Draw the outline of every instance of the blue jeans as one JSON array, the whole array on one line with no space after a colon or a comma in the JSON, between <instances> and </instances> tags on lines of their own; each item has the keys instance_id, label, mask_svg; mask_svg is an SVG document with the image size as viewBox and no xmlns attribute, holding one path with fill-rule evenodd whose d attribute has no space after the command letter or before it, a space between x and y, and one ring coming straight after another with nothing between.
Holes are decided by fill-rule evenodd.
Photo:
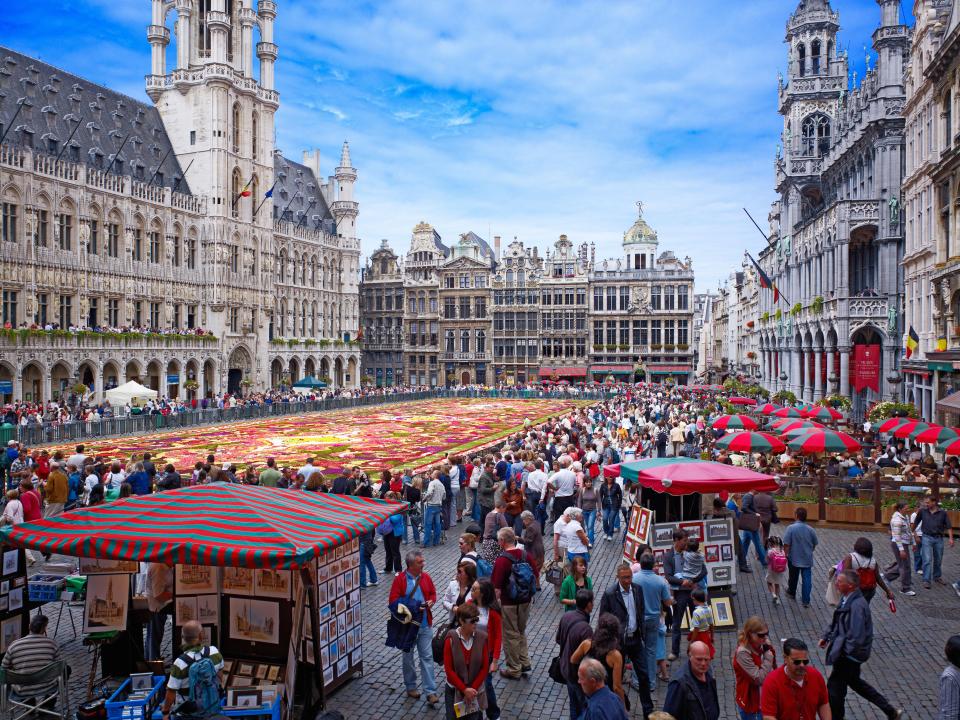
<instances>
[{"instance_id":1,"label":"blue jeans","mask_svg":"<svg viewBox=\"0 0 960 720\"><path fill-rule=\"evenodd\" d=\"M420 529L420 524L415 524L408 514L407 514L404 527L404 536L403 541L405 545L409 539L409 531L412 530L415 543L419 543L421 538Z\"/></svg>"},{"instance_id":2,"label":"blue jeans","mask_svg":"<svg viewBox=\"0 0 960 720\"><path fill-rule=\"evenodd\" d=\"M804 605L810 603L812 587L812 569L809 567L798 567L788 563L788 576L787 593L795 597L798 581L801 587L801 601Z\"/></svg>"},{"instance_id":3,"label":"blue jeans","mask_svg":"<svg viewBox=\"0 0 960 720\"><path fill-rule=\"evenodd\" d=\"M758 558L762 566L766 567L767 563L765 551L762 546L759 530L753 531L741 530L741 543L743 547L744 560L746 560L749 554L750 545L752 542L755 546Z\"/></svg>"},{"instance_id":4,"label":"blue jeans","mask_svg":"<svg viewBox=\"0 0 960 720\"><path fill-rule=\"evenodd\" d=\"M586 697L580 685L576 682L569 682L568 680L567 685L569 700L569 714L570 720L579 720L586 711L587 707Z\"/></svg>"},{"instance_id":5,"label":"blue jeans","mask_svg":"<svg viewBox=\"0 0 960 720\"><path fill-rule=\"evenodd\" d=\"M368 572L370 582L377 582L378 577L372 560L367 554L363 543L361 541L360 546L360 587L367 587Z\"/></svg>"},{"instance_id":6,"label":"blue jeans","mask_svg":"<svg viewBox=\"0 0 960 720\"><path fill-rule=\"evenodd\" d=\"M914 571L918 572L922 570L922 544L918 544L914 546L913 554L914 562Z\"/></svg>"},{"instance_id":7,"label":"blue jeans","mask_svg":"<svg viewBox=\"0 0 960 720\"><path fill-rule=\"evenodd\" d=\"M738 716L740 720L762 720L762 715L760 711L754 712L748 712L738 707Z\"/></svg>"},{"instance_id":8,"label":"blue jeans","mask_svg":"<svg viewBox=\"0 0 960 720\"><path fill-rule=\"evenodd\" d=\"M486 717L492 720L500 719L500 709L497 703L496 695L493 686L493 678L492 674L488 673L484 683L487 702Z\"/></svg>"},{"instance_id":9,"label":"blue jeans","mask_svg":"<svg viewBox=\"0 0 960 720\"><path fill-rule=\"evenodd\" d=\"M602 511L602 519L603 531L606 536L612 537L616 529L616 525L619 518L618 508L612 507L605 507Z\"/></svg>"},{"instance_id":10,"label":"blue jeans","mask_svg":"<svg viewBox=\"0 0 960 720\"><path fill-rule=\"evenodd\" d=\"M922 537L922 546L923 579L924 583L929 583L941 578L942 572L941 564L942 560L944 542L942 537L934 537L924 534Z\"/></svg>"},{"instance_id":11,"label":"blue jeans","mask_svg":"<svg viewBox=\"0 0 960 720\"><path fill-rule=\"evenodd\" d=\"M643 623L642 628L646 661L646 668L650 685L651 691L656 688L657 670L657 655L658 637L660 625L660 617L658 615L651 618L646 618Z\"/></svg>"},{"instance_id":12,"label":"blue jeans","mask_svg":"<svg viewBox=\"0 0 960 720\"><path fill-rule=\"evenodd\" d=\"M424 513L424 539L423 543L424 547L435 546L439 544L441 536L441 513L442 507L437 505L426 505Z\"/></svg>"},{"instance_id":13,"label":"blue jeans","mask_svg":"<svg viewBox=\"0 0 960 720\"><path fill-rule=\"evenodd\" d=\"M415 666L416 656L419 656L422 683L424 691L429 695L437 692L434 667L435 665L432 654L432 642L433 632L431 626L425 623L419 628L415 647L408 651L402 653L402 669L405 688L408 692L417 689L417 675Z\"/></svg>"},{"instance_id":14,"label":"blue jeans","mask_svg":"<svg viewBox=\"0 0 960 720\"><path fill-rule=\"evenodd\" d=\"M591 546L594 542L595 536L595 529L597 510L583 510L583 525L586 531Z\"/></svg>"}]
</instances>

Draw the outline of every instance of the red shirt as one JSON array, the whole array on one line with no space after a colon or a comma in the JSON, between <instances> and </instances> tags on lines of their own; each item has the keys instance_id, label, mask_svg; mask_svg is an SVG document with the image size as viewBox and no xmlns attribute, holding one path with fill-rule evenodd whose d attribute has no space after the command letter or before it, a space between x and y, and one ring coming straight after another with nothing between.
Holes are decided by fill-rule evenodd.
<instances>
[{"instance_id":1,"label":"red shirt","mask_svg":"<svg viewBox=\"0 0 960 720\"><path fill-rule=\"evenodd\" d=\"M40 498L35 490L20 493L20 499L23 506L24 518L26 522L42 519L41 502Z\"/></svg>"},{"instance_id":2,"label":"red shirt","mask_svg":"<svg viewBox=\"0 0 960 720\"><path fill-rule=\"evenodd\" d=\"M816 720L818 708L829 703L826 684L821 673L812 666L808 667L806 676L802 687L788 677L783 666L768 675L762 686L760 707L762 715L773 717L779 720ZM788 658L785 662L791 662Z\"/></svg>"},{"instance_id":3,"label":"red shirt","mask_svg":"<svg viewBox=\"0 0 960 720\"><path fill-rule=\"evenodd\" d=\"M513 564L510 559L504 556L506 553L510 553L514 559L520 561L524 560L533 566L535 565L533 558L521 548L515 547L497 558L494 564L491 575L491 582L495 589L499 590L501 594L500 601L501 605L517 605L518 603L512 602L507 598L506 593L508 581L512 571Z\"/></svg>"},{"instance_id":4,"label":"red shirt","mask_svg":"<svg viewBox=\"0 0 960 720\"><path fill-rule=\"evenodd\" d=\"M468 685L457 675L453 662L451 644L455 640L450 636L456 634L455 630L444 639L444 667L447 678L452 686L462 694ZM478 691L483 684L489 671L490 659L489 646L485 645L483 649L485 654L478 673L468 687ZM477 649L475 643L469 650L461 644L465 666L469 669L472 653ZM458 637L456 642L460 642Z\"/></svg>"}]
</instances>

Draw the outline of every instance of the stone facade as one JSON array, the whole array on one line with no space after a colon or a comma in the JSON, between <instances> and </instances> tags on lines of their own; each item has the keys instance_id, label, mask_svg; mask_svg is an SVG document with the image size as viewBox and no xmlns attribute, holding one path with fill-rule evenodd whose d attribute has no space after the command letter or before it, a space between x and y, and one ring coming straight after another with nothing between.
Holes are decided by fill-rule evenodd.
<instances>
[{"instance_id":1,"label":"stone facade","mask_svg":"<svg viewBox=\"0 0 960 720\"><path fill-rule=\"evenodd\" d=\"M29 330L0 336L0 389L0 399L46 399L58 396L79 380L92 389L93 400L100 399L105 388L136 378L166 395L184 397L186 381L197 381L199 395L263 388L307 374L326 375L337 386L357 384L360 352L349 342L359 328L356 175L345 143L334 176L321 180L318 154L305 154L302 164L286 159L272 145L279 98L273 83L275 2L260 0L256 11L248 0L232 3L228 13L223 0L165 2L154 0L147 35L154 54L145 87L154 105L138 102L12 50L0 49L0 127L6 136L0 151L3 238L0 242L0 276L3 322ZM164 50L172 39L164 23L175 12L176 68L166 71ZM174 334L197 327L213 333L211 338ZM253 27L259 28L261 42L253 46ZM253 74L253 55L259 58L259 78Z\"/></svg>"},{"instance_id":2,"label":"stone facade","mask_svg":"<svg viewBox=\"0 0 960 720\"><path fill-rule=\"evenodd\" d=\"M421 222L414 228L410 247L402 267L406 303L403 321L406 334L404 346L404 367L407 373L406 381L412 385L428 385L432 387L444 384L444 379L439 363L440 338L439 329L440 308L439 301L439 267L450 254L449 248L442 243L440 235L427 223Z\"/></svg>"},{"instance_id":3,"label":"stone facade","mask_svg":"<svg viewBox=\"0 0 960 720\"><path fill-rule=\"evenodd\" d=\"M492 279L492 332L494 377L498 383L510 384L531 382L537 379L541 364L541 342L545 350L549 344L550 359L554 358L552 340L556 331L562 331L564 320L564 306L554 309L552 292L544 282L543 261L536 248L526 248L522 242L514 240L505 249ZM495 247L499 247L499 238L495 238Z\"/></svg>"},{"instance_id":4,"label":"stone facade","mask_svg":"<svg viewBox=\"0 0 960 720\"><path fill-rule=\"evenodd\" d=\"M881 21L872 38L877 64L848 90L848 60L835 47L840 18L825 0L802 0L787 24L789 78L779 86L779 109L783 119L783 152L775 160L778 199L770 215L772 245L759 254L759 263L786 297L774 304L773 292L763 291L759 303L761 369L765 385L772 390L787 388L808 401L836 391L853 398L855 418L863 414L871 403L900 396L896 384L901 344L903 226L900 213L904 127L904 65L909 52L910 29L899 22L898 0L878 0ZM869 374L876 387L854 390L855 359L860 345L870 354L879 348L878 368Z\"/></svg>"},{"instance_id":5,"label":"stone facade","mask_svg":"<svg viewBox=\"0 0 960 720\"><path fill-rule=\"evenodd\" d=\"M392 386L406 382L403 368L404 332L404 287L403 276L398 256L391 249L387 240L382 240L380 246L370 257L362 275L361 285L363 332L362 344L363 352L362 364L365 381L380 386Z\"/></svg>"}]
</instances>

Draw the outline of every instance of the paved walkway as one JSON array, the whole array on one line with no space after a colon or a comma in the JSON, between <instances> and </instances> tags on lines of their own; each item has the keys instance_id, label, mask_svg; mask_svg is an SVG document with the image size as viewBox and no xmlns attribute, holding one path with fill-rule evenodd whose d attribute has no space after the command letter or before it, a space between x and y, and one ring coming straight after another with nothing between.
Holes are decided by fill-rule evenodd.
<instances>
[{"instance_id":1,"label":"paved walkway","mask_svg":"<svg viewBox=\"0 0 960 720\"><path fill-rule=\"evenodd\" d=\"M891 614L882 595L873 600L875 635L873 658L865 665L864 677L907 711L906 717L916 720L935 718L938 677L944 665L943 649L947 636L960 631L960 601L950 587L935 586L931 591L918 587L919 596L910 599L897 593L897 614ZM398 651L384 647L390 577L364 591L364 674L340 689L329 699L328 708L341 711L348 719L398 720L443 718L442 703L435 708L405 697ZM812 607L806 610L787 598L782 608L771 605L760 571L742 576L734 603L738 624L754 613L768 619L773 641L791 636L802 637L811 647L815 665L823 671L824 652L814 647L832 612L823 599L826 572L863 532L820 528ZM543 720L567 717L566 689L550 681L546 670L556 651L554 635L562 611L547 587L532 609L528 634L533 672L523 680L509 681L499 677L494 681L504 720ZM70 694L74 707L84 696L91 655L74 637L65 613L57 638L72 669ZM734 631L717 634L717 658L714 663L724 718L735 718L733 673L728 662L737 639ZM443 547L426 549L427 568L441 592L453 575L457 551L455 529ZM598 541L590 569L598 595L611 581L619 556L619 544ZM851 693L846 716L852 720L874 720L880 717L873 707ZM960 578L960 549L945 550L945 577L952 580ZM884 534L867 532L885 565L889 551ZM48 605L44 610L51 615L51 634L56 617L56 606ZM665 692L662 686L655 693L656 706L661 708ZM378 570L383 565L383 547L373 555ZM78 629L82 621L82 608L72 610ZM633 690L634 717L639 717L639 703ZM444 674L438 670L438 683L442 691Z\"/></svg>"},{"instance_id":2,"label":"paved walkway","mask_svg":"<svg viewBox=\"0 0 960 720\"><path fill-rule=\"evenodd\" d=\"M944 666L943 647L948 636L960 631L960 602L951 588L936 586L929 592L920 587L916 598L901 596L897 587L897 613L892 615L882 595L873 600L875 635L873 658L865 665L864 677L907 711L905 717L925 720L936 716L937 680ZM415 701L405 696L397 651L384 646L387 596L391 577L364 591L364 675L335 692L327 707L341 711L347 718L378 718L386 720L443 718L442 703L432 710L423 699ZM772 606L759 570L751 575L740 575L741 584L734 600L738 624L754 613L765 617L770 625L772 640L798 635L811 646L815 665L823 672L824 651L814 648L833 611L822 599L828 568L852 548L853 540L863 533L849 530L817 529L821 542L817 555L812 606L806 610L788 598L780 608ZM532 610L528 635L533 672L523 680L512 681L497 677L495 685L504 720L542 720L567 717L567 691L548 678L547 669L556 652L555 633L562 610L551 594L541 594ZM719 633L714 671L717 675L723 718L736 718L733 675L729 660L736 643L736 632ZM453 530L444 546L426 550L427 570L441 591L452 577L458 552ZM619 544L598 541L591 564L591 572L598 594L611 582L619 556ZM875 708L851 693L846 717L852 720L873 720L881 716ZM960 550L946 550L944 576L952 580L960 577ZM888 544L882 533L868 532L882 563L890 562ZM660 686L655 695L656 706L661 708L666 688ZM640 716L636 691L632 691L634 716ZM379 570L383 562L382 548L373 556ZM438 669L438 684L443 687L443 674Z\"/></svg>"}]
</instances>

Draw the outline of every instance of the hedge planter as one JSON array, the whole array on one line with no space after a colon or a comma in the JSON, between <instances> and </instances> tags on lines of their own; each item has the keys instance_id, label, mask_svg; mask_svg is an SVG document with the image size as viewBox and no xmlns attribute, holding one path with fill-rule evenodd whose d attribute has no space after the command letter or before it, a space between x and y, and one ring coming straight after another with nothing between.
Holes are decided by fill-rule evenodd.
<instances>
[{"instance_id":1,"label":"hedge planter","mask_svg":"<svg viewBox=\"0 0 960 720\"><path fill-rule=\"evenodd\" d=\"M777 511L782 523L788 523L792 522L795 516L796 509L802 507L807 510L808 521L812 522L816 522L818 514L818 503L814 502L797 502L786 500L781 500L778 496L777 501Z\"/></svg>"},{"instance_id":2,"label":"hedge planter","mask_svg":"<svg viewBox=\"0 0 960 720\"><path fill-rule=\"evenodd\" d=\"M826 520L830 522L864 524L874 524L874 506L871 504L836 504L826 503Z\"/></svg>"}]
</instances>

